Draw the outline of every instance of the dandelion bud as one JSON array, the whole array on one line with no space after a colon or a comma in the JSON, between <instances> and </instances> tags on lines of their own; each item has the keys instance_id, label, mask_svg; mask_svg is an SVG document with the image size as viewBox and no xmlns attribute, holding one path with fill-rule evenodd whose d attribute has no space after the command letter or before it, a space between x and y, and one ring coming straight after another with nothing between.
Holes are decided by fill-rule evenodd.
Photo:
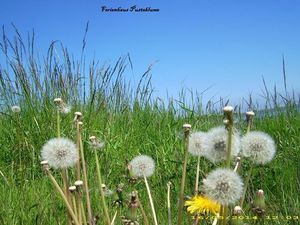
<instances>
[{"instance_id":1,"label":"dandelion bud","mask_svg":"<svg viewBox=\"0 0 300 225\"><path fill-rule=\"evenodd\" d=\"M232 219L230 224L233 225L244 225L243 218L243 216L241 216L243 212L241 207L239 206L235 206L233 211L233 215L236 217L232 218Z\"/></svg>"},{"instance_id":2,"label":"dandelion bud","mask_svg":"<svg viewBox=\"0 0 300 225\"><path fill-rule=\"evenodd\" d=\"M21 110L22 109L18 106L16 105L11 107L11 111L14 113L19 113Z\"/></svg>"},{"instance_id":3,"label":"dandelion bud","mask_svg":"<svg viewBox=\"0 0 300 225\"><path fill-rule=\"evenodd\" d=\"M260 189L261 190L258 190L253 202L252 211L258 215L259 216L263 216L265 212L266 208L265 200L264 191Z\"/></svg>"},{"instance_id":4,"label":"dandelion bud","mask_svg":"<svg viewBox=\"0 0 300 225\"><path fill-rule=\"evenodd\" d=\"M74 185L75 185L77 189L81 187L83 185L83 181L82 180L78 180L76 181L75 181Z\"/></svg>"},{"instance_id":5,"label":"dandelion bud","mask_svg":"<svg viewBox=\"0 0 300 225\"><path fill-rule=\"evenodd\" d=\"M54 101L56 104L60 104L64 101L60 98L55 98Z\"/></svg>"},{"instance_id":6,"label":"dandelion bud","mask_svg":"<svg viewBox=\"0 0 300 225\"><path fill-rule=\"evenodd\" d=\"M80 121L82 117L82 113L80 112L75 112L74 115L75 115L74 120L74 122L79 121Z\"/></svg>"},{"instance_id":7,"label":"dandelion bud","mask_svg":"<svg viewBox=\"0 0 300 225\"><path fill-rule=\"evenodd\" d=\"M190 130L191 129L191 125L189 124L183 124L183 129L188 130Z\"/></svg>"},{"instance_id":8,"label":"dandelion bud","mask_svg":"<svg viewBox=\"0 0 300 225\"><path fill-rule=\"evenodd\" d=\"M131 198L130 202L128 206L128 210L126 214L126 219L127 219L134 223L134 221L137 221L137 208L139 207L138 200L136 192L133 191L131 194Z\"/></svg>"},{"instance_id":9,"label":"dandelion bud","mask_svg":"<svg viewBox=\"0 0 300 225\"><path fill-rule=\"evenodd\" d=\"M225 126L229 124L229 120L228 119L224 119L223 122L223 123Z\"/></svg>"},{"instance_id":10,"label":"dandelion bud","mask_svg":"<svg viewBox=\"0 0 300 225\"><path fill-rule=\"evenodd\" d=\"M234 108L231 106L225 106L223 109L223 110L225 113L232 112L233 112Z\"/></svg>"},{"instance_id":11,"label":"dandelion bud","mask_svg":"<svg viewBox=\"0 0 300 225\"><path fill-rule=\"evenodd\" d=\"M246 116L252 117L256 115L255 114L253 111L248 111L247 113L246 111Z\"/></svg>"},{"instance_id":12,"label":"dandelion bud","mask_svg":"<svg viewBox=\"0 0 300 225\"><path fill-rule=\"evenodd\" d=\"M89 139L91 141L95 140L97 138L94 136L90 136Z\"/></svg>"},{"instance_id":13,"label":"dandelion bud","mask_svg":"<svg viewBox=\"0 0 300 225\"><path fill-rule=\"evenodd\" d=\"M45 161L41 161L41 163L40 163L44 171L48 171L50 167L49 166L48 161L44 160Z\"/></svg>"},{"instance_id":14,"label":"dandelion bud","mask_svg":"<svg viewBox=\"0 0 300 225\"><path fill-rule=\"evenodd\" d=\"M69 189L70 192L73 193L76 191L76 186L70 186Z\"/></svg>"},{"instance_id":15,"label":"dandelion bud","mask_svg":"<svg viewBox=\"0 0 300 225\"><path fill-rule=\"evenodd\" d=\"M234 213L233 211L234 215L240 215L242 212L242 208L239 206L235 206L234 209Z\"/></svg>"}]
</instances>

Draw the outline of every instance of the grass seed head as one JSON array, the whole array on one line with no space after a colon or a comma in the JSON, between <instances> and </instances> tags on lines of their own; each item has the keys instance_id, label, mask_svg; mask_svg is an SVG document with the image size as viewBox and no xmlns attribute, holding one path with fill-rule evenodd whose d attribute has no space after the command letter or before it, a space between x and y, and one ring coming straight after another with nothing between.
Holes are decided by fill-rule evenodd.
<instances>
[{"instance_id":1,"label":"grass seed head","mask_svg":"<svg viewBox=\"0 0 300 225\"><path fill-rule=\"evenodd\" d=\"M214 170L208 174L208 176L203 181L203 189L206 195L213 200L223 205L230 205L235 203L242 196L243 190L243 183L240 177L237 173L232 170L228 169L219 168L219 169Z\"/></svg>"},{"instance_id":2,"label":"grass seed head","mask_svg":"<svg viewBox=\"0 0 300 225\"><path fill-rule=\"evenodd\" d=\"M57 169L60 168L60 169L65 168L71 167L75 165L79 159L78 152L75 144L70 140L66 138L54 138L50 140L42 147L42 159L47 160L50 166Z\"/></svg>"},{"instance_id":3,"label":"grass seed head","mask_svg":"<svg viewBox=\"0 0 300 225\"><path fill-rule=\"evenodd\" d=\"M276 149L275 143L271 137L267 134L259 131L253 131L248 133L243 137L241 139L241 152L243 156L251 158L250 159L250 160L257 164L265 164L271 161L275 155Z\"/></svg>"}]
</instances>

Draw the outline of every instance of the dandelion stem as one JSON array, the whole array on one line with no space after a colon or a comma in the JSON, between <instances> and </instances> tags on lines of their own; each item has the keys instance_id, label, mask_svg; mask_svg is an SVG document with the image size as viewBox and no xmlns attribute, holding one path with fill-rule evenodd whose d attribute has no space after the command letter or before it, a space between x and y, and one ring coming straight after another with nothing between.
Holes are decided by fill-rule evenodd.
<instances>
[{"instance_id":1,"label":"dandelion stem","mask_svg":"<svg viewBox=\"0 0 300 225\"><path fill-rule=\"evenodd\" d=\"M170 192L171 184L172 183L168 182L167 187L167 199L168 215L168 225L172 225L171 209L170 196Z\"/></svg>"},{"instance_id":2,"label":"dandelion stem","mask_svg":"<svg viewBox=\"0 0 300 225\"><path fill-rule=\"evenodd\" d=\"M86 166L84 154L83 144L81 136L81 132L79 132L79 138L80 148L81 158L83 173L83 177L84 187L86 195L86 199L88 215L88 220L90 224L90 225L94 224L93 218L92 215L91 205L89 191L88 184L88 180Z\"/></svg>"},{"instance_id":3,"label":"dandelion stem","mask_svg":"<svg viewBox=\"0 0 300 225\"><path fill-rule=\"evenodd\" d=\"M107 225L109 225L111 224L109 215L107 207L105 200L104 191L103 193L102 184L101 170L98 157L96 148L94 151L95 155L96 167L98 179L100 191L101 199L101 201L105 216Z\"/></svg>"},{"instance_id":4,"label":"dandelion stem","mask_svg":"<svg viewBox=\"0 0 300 225\"><path fill-rule=\"evenodd\" d=\"M146 176L144 176L144 180L146 187L148 195L150 202L150 204L153 216L154 222L155 225L158 225L156 214L154 206L152 197L148 183Z\"/></svg>"},{"instance_id":5,"label":"dandelion stem","mask_svg":"<svg viewBox=\"0 0 300 225\"><path fill-rule=\"evenodd\" d=\"M82 216L83 224L86 225L87 225L87 222L85 221L87 221L84 208L83 202L81 200L81 208Z\"/></svg>"},{"instance_id":6,"label":"dandelion stem","mask_svg":"<svg viewBox=\"0 0 300 225\"><path fill-rule=\"evenodd\" d=\"M228 168L230 168L231 159L232 145L233 127L233 108L230 106L224 108L224 112L227 123L226 124L228 130L227 145L227 154L225 167ZM226 225L227 223L228 205L224 205L223 208L223 213L221 214L223 217L223 222L222 220L223 225Z\"/></svg>"},{"instance_id":7,"label":"dandelion stem","mask_svg":"<svg viewBox=\"0 0 300 225\"><path fill-rule=\"evenodd\" d=\"M200 157L202 156L198 156L197 165L196 175L195 188L195 195L199 194L198 193L199 185L199 180L200 166Z\"/></svg>"},{"instance_id":8,"label":"dandelion stem","mask_svg":"<svg viewBox=\"0 0 300 225\"><path fill-rule=\"evenodd\" d=\"M80 126L77 120L76 125L76 143L78 154L79 156L80 154ZM76 165L76 179L79 180L80 180L80 161L79 159Z\"/></svg>"},{"instance_id":9,"label":"dandelion stem","mask_svg":"<svg viewBox=\"0 0 300 225\"><path fill-rule=\"evenodd\" d=\"M67 208L67 209L75 224L76 225L80 225L78 221L70 204L69 203L68 199L67 198L62 190L53 176L48 169L46 172L54 186L58 192L61 196Z\"/></svg>"},{"instance_id":10,"label":"dandelion stem","mask_svg":"<svg viewBox=\"0 0 300 225\"><path fill-rule=\"evenodd\" d=\"M117 211L116 211L113 217L110 225L114 225L117 214Z\"/></svg>"},{"instance_id":11,"label":"dandelion stem","mask_svg":"<svg viewBox=\"0 0 300 225\"><path fill-rule=\"evenodd\" d=\"M222 224L225 225L227 224L227 218L228 210L228 206L226 205L224 205L223 212L223 219Z\"/></svg>"},{"instance_id":12,"label":"dandelion stem","mask_svg":"<svg viewBox=\"0 0 300 225\"><path fill-rule=\"evenodd\" d=\"M184 158L182 175L180 191L179 199L178 214L178 218L177 225L181 225L182 223L183 212L184 196L184 192L186 175L186 171L188 156L189 137L190 131L191 126L188 124L186 124L182 127L184 127L185 143L184 154Z\"/></svg>"},{"instance_id":13,"label":"dandelion stem","mask_svg":"<svg viewBox=\"0 0 300 225\"><path fill-rule=\"evenodd\" d=\"M82 203L81 194L79 190L77 190L75 195L76 199L77 214L79 223L82 224L82 213L85 211L82 211L81 205Z\"/></svg>"},{"instance_id":14,"label":"dandelion stem","mask_svg":"<svg viewBox=\"0 0 300 225\"><path fill-rule=\"evenodd\" d=\"M57 110L57 136L60 137L61 136L60 125L60 113L58 109Z\"/></svg>"}]
</instances>

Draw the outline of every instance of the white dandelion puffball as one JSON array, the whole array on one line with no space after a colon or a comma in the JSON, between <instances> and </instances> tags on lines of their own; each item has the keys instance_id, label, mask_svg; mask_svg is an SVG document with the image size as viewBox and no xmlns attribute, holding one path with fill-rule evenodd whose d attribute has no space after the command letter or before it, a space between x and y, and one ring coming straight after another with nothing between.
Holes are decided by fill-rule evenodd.
<instances>
[{"instance_id":1,"label":"white dandelion puffball","mask_svg":"<svg viewBox=\"0 0 300 225\"><path fill-rule=\"evenodd\" d=\"M203 148L203 143L205 140L206 134L203 132L194 132L196 133L192 133L189 138L189 144L188 149L189 153L195 156L203 156L204 153Z\"/></svg>"},{"instance_id":2,"label":"white dandelion puffball","mask_svg":"<svg viewBox=\"0 0 300 225\"><path fill-rule=\"evenodd\" d=\"M70 140L66 138L53 138L48 141L42 148L42 156L43 160L47 160L50 166L56 169L59 168L65 168L74 166L79 159L78 152L75 144Z\"/></svg>"},{"instance_id":3,"label":"white dandelion puffball","mask_svg":"<svg viewBox=\"0 0 300 225\"><path fill-rule=\"evenodd\" d=\"M218 163L218 162L226 160L227 154L227 147L228 131L224 128L226 127L215 127L210 130L206 135L205 142L203 142L203 147L205 154L204 156L209 160L214 163ZM231 155L233 156L237 156L240 150L240 140L239 135L237 132L233 132L232 139L232 144Z\"/></svg>"},{"instance_id":4,"label":"white dandelion puffball","mask_svg":"<svg viewBox=\"0 0 300 225\"><path fill-rule=\"evenodd\" d=\"M257 131L253 131L248 133L243 137L241 139L241 152L243 156L248 157L255 163L260 164L265 164L271 161L273 158L275 154L276 150L276 146L274 140L267 134L263 132Z\"/></svg>"},{"instance_id":5,"label":"white dandelion puffball","mask_svg":"<svg viewBox=\"0 0 300 225\"><path fill-rule=\"evenodd\" d=\"M64 114L66 114L70 113L72 108L70 108L72 107L68 105L64 105L60 107L59 106L59 111Z\"/></svg>"},{"instance_id":6,"label":"white dandelion puffball","mask_svg":"<svg viewBox=\"0 0 300 225\"><path fill-rule=\"evenodd\" d=\"M134 176L141 177L145 176L147 177L151 176L154 172L155 168L155 164L153 159L151 157L144 155L139 155L141 156L137 156L130 161L129 163L129 167L131 170Z\"/></svg>"},{"instance_id":7,"label":"white dandelion puffball","mask_svg":"<svg viewBox=\"0 0 300 225\"><path fill-rule=\"evenodd\" d=\"M11 111L14 113L19 113L21 110L20 106L15 105L11 107Z\"/></svg>"},{"instance_id":8,"label":"white dandelion puffball","mask_svg":"<svg viewBox=\"0 0 300 225\"><path fill-rule=\"evenodd\" d=\"M234 204L242 196L243 190L243 183L240 177L237 173L232 170L219 168L209 173L207 177L203 181L203 188L206 195L210 198L223 205L227 205Z\"/></svg>"}]
</instances>

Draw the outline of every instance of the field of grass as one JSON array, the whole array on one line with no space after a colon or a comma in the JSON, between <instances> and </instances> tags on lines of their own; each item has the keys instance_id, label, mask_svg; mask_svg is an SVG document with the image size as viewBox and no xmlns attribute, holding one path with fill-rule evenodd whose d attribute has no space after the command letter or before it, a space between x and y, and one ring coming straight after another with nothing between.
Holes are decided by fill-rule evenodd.
<instances>
[{"instance_id":1,"label":"field of grass","mask_svg":"<svg viewBox=\"0 0 300 225\"><path fill-rule=\"evenodd\" d=\"M128 161L140 154L150 155L157 165L154 174L149 180L159 223L163 225L168 224L167 198L167 183L172 182L171 190L172 222L177 224L178 198L184 153L182 124L190 122L193 131L206 131L215 126L223 125L223 101L203 106L198 95L194 95L192 103L182 90L178 101L171 100L164 102L152 96L151 75L151 68L142 75L139 83L132 87L125 78L130 69L131 63L129 56L121 58L113 65L103 66L95 62L74 61L66 49L56 42L51 45L45 58L39 58L35 51L33 37L24 43L20 36L16 35L15 39L10 40L3 34L0 54L6 59L0 68L0 203L0 224L15 225L24 224L66 224L64 204L40 166L42 146L50 139L56 136L56 109L53 99L59 97L72 106L71 112L61 116L61 135L76 140L76 131L73 120L75 110L83 113L83 124L82 135L89 179L89 185L94 214L103 218L103 213L99 205L99 188L97 183L95 161L89 142L89 136L94 135L105 142L105 147L99 154L102 174L104 182L109 189L115 191L118 184L124 183L124 207L113 206L116 194L106 197L111 217L116 210L120 216L125 216L127 209L128 194L135 190L139 191L140 199L152 225L151 210L142 178L133 184L129 182L128 172L126 168ZM281 95L275 91L271 92L266 88L265 110L251 104L247 108L259 112L259 116L254 118L253 130L261 130L271 135L276 142L277 152L273 161L267 165L255 167L246 197L245 209L249 209L252 198L258 189L264 189L267 204L265 224L300 224L300 130L299 99L295 96ZM188 162L185 195L193 196L197 159L189 155ZM236 106L234 126L243 134L246 129L245 117L243 107ZM203 158L201 162L200 181L216 166ZM21 109L21 113L13 113L9 107L17 104ZM191 216L184 212L184 224L192 224ZM61 184L61 176L57 170L53 170L54 175ZM242 171L247 171L248 161L242 161ZM140 224L144 224L140 211L138 215ZM263 224L249 219L248 224ZM121 224L119 215L115 224ZM71 180L74 176L70 169ZM103 224L100 219L98 224Z\"/></svg>"}]
</instances>

